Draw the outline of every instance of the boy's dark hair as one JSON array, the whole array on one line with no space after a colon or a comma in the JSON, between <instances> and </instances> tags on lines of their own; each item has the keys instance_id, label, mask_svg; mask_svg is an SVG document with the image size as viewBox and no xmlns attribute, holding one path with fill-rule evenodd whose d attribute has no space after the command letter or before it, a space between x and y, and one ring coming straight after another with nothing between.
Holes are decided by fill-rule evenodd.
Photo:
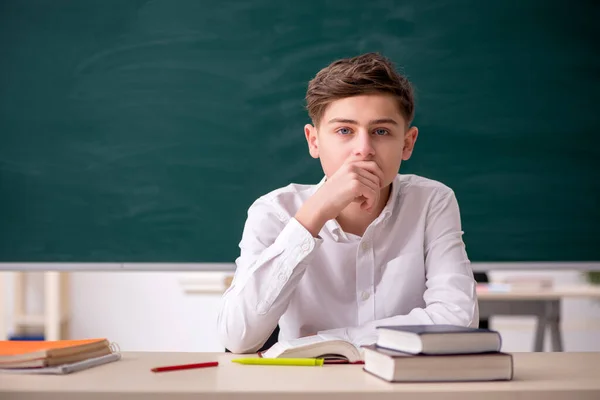
<instances>
[{"instance_id":1,"label":"boy's dark hair","mask_svg":"<svg viewBox=\"0 0 600 400\"><path fill-rule=\"evenodd\" d=\"M337 60L318 72L316 76L309 82L306 97L307 109L315 127L319 124L328 105L332 102L339 99L359 95L381 93L390 94L396 97L401 112L407 123L411 123L414 117L414 97L412 87L408 79L396 71L392 62L385 57L377 53L367 53L356 57Z\"/></svg>"}]
</instances>

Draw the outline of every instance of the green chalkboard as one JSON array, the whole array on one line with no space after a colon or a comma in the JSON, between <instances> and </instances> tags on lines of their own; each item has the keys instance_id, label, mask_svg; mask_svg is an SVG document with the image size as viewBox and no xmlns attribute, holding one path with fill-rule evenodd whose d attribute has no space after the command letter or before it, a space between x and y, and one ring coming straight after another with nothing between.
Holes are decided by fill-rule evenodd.
<instances>
[{"instance_id":1,"label":"green chalkboard","mask_svg":"<svg viewBox=\"0 0 600 400\"><path fill-rule=\"evenodd\" d=\"M460 202L468 251L472 261L571 261L600 260L600 166L598 94L600 90L599 3L591 1L388 1L170 0L141 1L123 0L4 0L0 2L0 261L230 262L235 259L248 207L258 196L290 182L315 183L321 178L319 163L308 156L301 127L308 121L303 102L307 81L332 60L378 50L398 64L415 84L420 135L413 159L402 170L442 181L454 189Z\"/></svg>"}]
</instances>

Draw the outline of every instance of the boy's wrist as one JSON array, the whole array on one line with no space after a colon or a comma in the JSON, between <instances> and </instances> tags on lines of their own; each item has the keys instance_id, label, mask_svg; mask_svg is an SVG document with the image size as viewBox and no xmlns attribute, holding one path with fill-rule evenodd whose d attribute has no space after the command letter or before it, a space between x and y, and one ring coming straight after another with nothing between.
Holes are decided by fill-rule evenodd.
<instances>
[{"instance_id":1,"label":"boy's wrist","mask_svg":"<svg viewBox=\"0 0 600 400\"><path fill-rule=\"evenodd\" d=\"M295 216L295 219L309 231L313 237L318 237L319 233L324 225L327 221L322 212L321 208L313 205L309 198L298 211Z\"/></svg>"}]
</instances>

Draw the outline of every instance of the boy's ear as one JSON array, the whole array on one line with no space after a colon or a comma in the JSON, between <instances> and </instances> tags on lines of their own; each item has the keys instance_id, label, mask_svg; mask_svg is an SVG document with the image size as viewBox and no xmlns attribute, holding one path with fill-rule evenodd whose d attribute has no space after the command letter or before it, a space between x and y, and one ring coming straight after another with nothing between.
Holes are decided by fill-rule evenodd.
<instances>
[{"instance_id":1,"label":"boy's ear","mask_svg":"<svg viewBox=\"0 0 600 400\"><path fill-rule=\"evenodd\" d=\"M405 133L404 138L404 144L402 156L402 160L404 161L408 160L411 156L417 139L418 133L418 128L413 126L414 127L409 128L407 132Z\"/></svg>"},{"instance_id":2,"label":"boy's ear","mask_svg":"<svg viewBox=\"0 0 600 400\"><path fill-rule=\"evenodd\" d=\"M309 150L310 155L314 158L319 158L318 139L316 127L310 124L306 124L304 128L305 136L308 144Z\"/></svg>"}]
</instances>

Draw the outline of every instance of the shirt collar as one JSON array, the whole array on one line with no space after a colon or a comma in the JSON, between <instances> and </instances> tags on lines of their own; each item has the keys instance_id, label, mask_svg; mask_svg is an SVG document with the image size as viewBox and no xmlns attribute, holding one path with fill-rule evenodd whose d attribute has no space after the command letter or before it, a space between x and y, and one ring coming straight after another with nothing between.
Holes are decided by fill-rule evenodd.
<instances>
[{"instance_id":1,"label":"shirt collar","mask_svg":"<svg viewBox=\"0 0 600 400\"><path fill-rule=\"evenodd\" d=\"M387 203L386 204L380 215L381 220L386 220L392 213L396 205L398 198L400 186L400 177L397 173L391 184L391 188Z\"/></svg>"}]
</instances>

